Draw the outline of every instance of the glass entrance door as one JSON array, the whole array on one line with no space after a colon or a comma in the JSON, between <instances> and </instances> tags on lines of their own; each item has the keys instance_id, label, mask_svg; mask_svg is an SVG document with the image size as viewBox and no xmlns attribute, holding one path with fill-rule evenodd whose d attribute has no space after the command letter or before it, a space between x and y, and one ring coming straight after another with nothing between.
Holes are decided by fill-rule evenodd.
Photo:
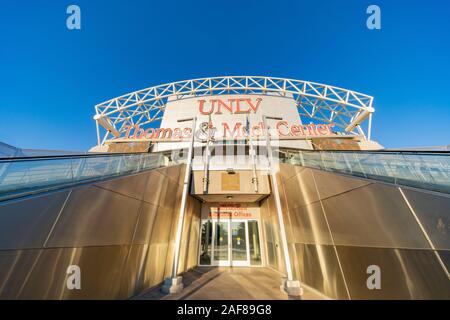
<instances>
[{"instance_id":1,"label":"glass entrance door","mask_svg":"<svg viewBox=\"0 0 450 320\"><path fill-rule=\"evenodd\" d=\"M230 249L229 242L229 221L221 222L213 222L214 227L213 246L213 264L218 265L229 265L229 253Z\"/></svg>"},{"instance_id":2,"label":"glass entrance door","mask_svg":"<svg viewBox=\"0 0 450 320\"><path fill-rule=\"evenodd\" d=\"M250 263L249 259L248 246L248 232L247 221L232 221L231 224L231 265L238 266L248 266Z\"/></svg>"},{"instance_id":3,"label":"glass entrance door","mask_svg":"<svg viewBox=\"0 0 450 320\"><path fill-rule=\"evenodd\" d=\"M237 220L233 219L223 220L213 220L209 219L202 221L200 245L199 265L230 266L240 266L261 265L261 256L258 225L258 220Z\"/></svg>"}]
</instances>

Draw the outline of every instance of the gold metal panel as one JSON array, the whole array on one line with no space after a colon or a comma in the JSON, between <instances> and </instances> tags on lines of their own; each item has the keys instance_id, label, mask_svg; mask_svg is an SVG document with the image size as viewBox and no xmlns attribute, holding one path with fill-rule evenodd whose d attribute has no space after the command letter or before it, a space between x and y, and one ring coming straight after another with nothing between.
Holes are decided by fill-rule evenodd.
<instances>
[{"instance_id":1,"label":"gold metal panel","mask_svg":"<svg viewBox=\"0 0 450 320\"><path fill-rule=\"evenodd\" d=\"M260 216L260 221L262 225L262 242L265 246L266 261L268 265L284 274L285 272L285 266L283 260L280 244L279 237L279 226L275 209L274 203L273 196L270 196L264 200L261 205Z\"/></svg>"},{"instance_id":2,"label":"gold metal panel","mask_svg":"<svg viewBox=\"0 0 450 320\"><path fill-rule=\"evenodd\" d=\"M183 233L183 240L181 241L180 250L179 262L178 269L178 273L182 273L184 271L188 269L188 260L190 251L193 251L190 249L195 249L189 247L190 243L185 240L189 240L189 231L188 234ZM198 249L198 242L196 246ZM169 261L173 262L173 259ZM171 272L171 269L167 271Z\"/></svg>"},{"instance_id":3,"label":"gold metal panel","mask_svg":"<svg viewBox=\"0 0 450 320\"><path fill-rule=\"evenodd\" d=\"M292 219L296 219L292 215L291 211L295 211L297 208L292 209L289 207L284 184L282 183L283 179L279 174L277 179L280 198L281 209L283 216L283 221L284 221L287 240L288 243L295 243L296 234L296 230L292 229L293 223ZM275 215L277 211L274 201L269 200L269 207ZM293 253L291 254L295 254L295 250L292 248Z\"/></svg>"},{"instance_id":4,"label":"gold metal panel","mask_svg":"<svg viewBox=\"0 0 450 320\"><path fill-rule=\"evenodd\" d=\"M49 239L48 247L73 247L90 246L131 244L137 218L140 201L109 191L95 187L90 186L74 189Z\"/></svg>"},{"instance_id":5,"label":"gold metal panel","mask_svg":"<svg viewBox=\"0 0 450 320\"><path fill-rule=\"evenodd\" d=\"M286 230L289 242L292 237L291 230L287 227L291 224L290 219L289 212L289 208L286 195L284 184L282 183L282 179L280 175L277 175L277 184L279 192L281 209L283 214L283 219L285 222ZM274 201L269 201L272 210L276 210L275 204ZM272 204L274 205L272 208Z\"/></svg>"},{"instance_id":6,"label":"gold metal panel","mask_svg":"<svg viewBox=\"0 0 450 320\"><path fill-rule=\"evenodd\" d=\"M165 192L161 195L160 200L160 206L172 211L176 208L176 207L181 201L182 190L182 186L175 183L171 181L167 181L166 184Z\"/></svg>"},{"instance_id":7,"label":"gold metal panel","mask_svg":"<svg viewBox=\"0 0 450 320\"><path fill-rule=\"evenodd\" d=\"M450 251L448 250L437 250L436 252L439 256L443 263L447 271L450 272Z\"/></svg>"},{"instance_id":8,"label":"gold metal panel","mask_svg":"<svg viewBox=\"0 0 450 320\"><path fill-rule=\"evenodd\" d=\"M292 229L293 241L297 243L316 244L332 244L332 240L325 219L320 202L317 202L312 204L290 210L290 220L291 224L285 227Z\"/></svg>"},{"instance_id":9,"label":"gold metal panel","mask_svg":"<svg viewBox=\"0 0 450 320\"><path fill-rule=\"evenodd\" d=\"M40 251L38 248L34 250L22 250L0 251L0 299L4 300L7 299L17 299L20 291L26 279L39 255Z\"/></svg>"},{"instance_id":10,"label":"gold metal panel","mask_svg":"<svg viewBox=\"0 0 450 320\"><path fill-rule=\"evenodd\" d=\"M143 197L145 201L157 206L162 207L166 209L173 210L177 204L174 200L178 198L179 189L182 189L180 185L174 179L170 179L161 172L161 170L151 171Z\"/></svg>"},{"instance_id":11,"label":"gold metal panel","mask_svg":"<svg viewBox=\"0 0 450 320\"><path fill-rule=\"evenodd\" d=\"M127 297L119 295L120 280L121 271L128 254L129 246L111 246L105 247L65 248L43 250L37 262L31 272L18 298L21 299L122 299ZM69 290L66 285L67 277L66 270L69 265L76 265L80 267L81 273L81 290Z\"/></svg>"},{"instance_id":12,"label":"gold metal panel","mask_svg":"<svg viewBox=\"0 0 450 320\"><path fill-rule=\"evenodd\" d=\"M188 246L188 251L186 261L185 270L191 269L192 268L198 265L198 254L199 256L198 248L199 250L198 244L200 240L200 234L199 236L200 230L200 220L198 216L195 216L193 222L191 226L190 236Z\"/></svg>"},{"instance_id":13,"label":"gold metal panel","mask_svg":"<svg viewBox=\"0 0 450 320\"><path fill-rule=\"evenodd\" d=\"M310 168L302 171L296 176L286 180L284 180L284 187L286 191L286 195L288 203L290 209L294 208L315 202L317 202L319 199L315 186L312 174Z\"/></svg>"},{"instance_id":14,"label":"gold metal panel","mask_svg":"<svg viewBox=\"0 0 450 320\"><path fill-rule=\"evenodd\" d=\"M240 191L240 174L237 172L233 174L230 174L226 172L222 172L221 175L221 187L222 191Z\"/></svg>"},{"instance_id":15,"label":"gold metal panel","mask_svg":"<svg viewBox=\"0 0 450 320\"><path fill-rule=\"evenodd\" d=\"M171 240L168 244L166 254L165 269L164 267L163 277L164 279L172 276L173 259L174 257L175 244L173 240ZM182 270L179 265L179 272L180 272L184 271Z\"/></svg>"},{"instance_id":16,"label":"gold metal panel","mask_svg":"<svg viewBox=\"0 0 450 320\"><path fill-rule=\"evenodd\" d=\"M133 245L130 249L129 254L123 268L120 278L120 289L119 296L124 297L131 297L136 295L140 293L147 288L143 285L144 277L144 266L146 255L148 249L148 245Z\"/></svg>"},{"instance_id":17,"label":"gold metal panel","mask_svg":"<svg viewBox=\"0 0 450 320\"><path fill-rule=\"evenodd\" d=\"M152 204L159 206L161 202L161 198L165 196L164 195L167 189L168 179L157 170L149 171L149 175L143 196L143 200Z\"/></svg>"},{"instance_id":18,"label":"gold metal panel","mask_svg":"<svg viewBox=\"0 0 450 320\"><path fill-rule=\"evenodd\" d=\"M180 173L178 177L178 183L179 185L183 185L184 181L186 166L185 164L181 164L183 165L179 165L180 171Z\"/></svg>"},{"instance_id":19,"label":"gold metal panel","mask_svg":"<svg viewBox=\"0 0 450 320\"><path fill-rule=\"evenodd\" d=\"M271 242L266 242L266 247L267 263L269 266L279 271L280 271L280 267L276 258L277 258L276 253L275 243Z\"/></svg>"},{"instance_id":20,"label":"gold metal panel","mask_svg":"<svg viewBox=\"0 0 450 320\"><path fill-rule=\"evenodd\" d=\"M405 248L430 248L419 227L397 188L385 185L377 184L372 184L367 186L329 198L323 201L324 208L333 236L336 245L348 245Z\"/></svg>"},{"instance_id":21,"label":"gold metal panel","mask_svg":"<svg viewBox=\"0 0 450 320\"><path fill-rule=\"evenodd\" d=\"M181 206L181 201L183 190L183 186L181 185L179 185L177 190L176 192L172 197L173 204L172 211L174 214L178 214ZM188 197L189 199L189 196Z\"/></svg>"},{"instance_id":22,"label":"gold metal panel","mask_svg":"<svg viewBox=\"0 0 450 320\"><path fill-rule=\"evenodd\" d=\"M64 191L11 201L3 202L0 206L0 250L6 250L32 248L38 248L42 247L67 197L69 191Z\"/></svg>"},{"instance_id":23,"label":"gold metal panel","mask_svg":"<svg viewBox=\"0 0 450 320\"><path fill-rule=\"evenodd\" d=\"M144 202L141 205L139 216L133 241L133 244L147 244L150 242L150 238L151 234L158 210L162 210L162 209L152 204Z\"/></svg>"},{"instance_id":24,"label":"gold metal panel","mask_svg":"<svg viewBox=\"0 0 450 320\"><path fill-rule=\"evenodd\" d=\"M341 299L345 300L349 299L345 286L345 285L334 248L331 246L325 245L303 244L296 244L297 259L293 261L295 266L294 270L298 270L296 275L301 282L321 292L327 296L334 299Z\"/></svg>"},{"instance_id":25,"label":"gold metal panel","mask_svg":"<svg viewBox=\"0 0 450 320\"><path fill-rule=\"evenodd\" d=\"M156 218L152 229L151 238L150 244L162 243L168 243L169 240L170 242L172 226L173 218L173 212L163 208L158 208Z\"/></svg>"},{"instance_id":26,"label":"gold metal panel","mask_svg":"<svg viewBox=\"0 0 450 320\"><path fill-rule=\"evenodd\" d=\"M166 229L169 234L165 266L164 271L164 278L172 276L173 257L174 259L175 243L176 231L178 222L179 208L171 212L173 216L170 227ZM186 205L185 219L184 221L181 241L180 254L180 261L183 260L182 256L184 256L183 249L190 235L189 232L189 225L191 218L193 214L193 205L194 201L198 201L193 198L188 197ZM185 271L183 263L178 264L178 272L182 272ZM181 199L181 192L180 197Z\"/></svg>"},{"instance_id":27,"label":"gold metal panel","mask_svg":"<svg viewBox=\"0 0 450 320\"><path fill-rule=\"evenodd\" d=\"M197 265L198 263L198 251L199 237L200 223L201 205L199 201L191 197L188 199L187 212L184 223L183 230L182 242L180 252L179 272L185 271Z\"/></svg>"},{"instance_id":28,"label":"gold metal panel","mask_svg":"<svg viewBox=\"0 0 450 320\"><path fill-rule=\"evenodd\" d=\"M181 194L181 190L177 177L170 179L158 172L148 174L160 179L161 183L156 195L146 192L147 199L152 199L157 205L133 199L140 188L136 186L146 179L118 179L102 184L102 187L86 186L75 188L60 215L47 244L47 249L0 252L0 298L18 299L123 299L162 282L165 276L170 275L174 249L175 225ZM35 228L43 234L35 246L42 246L68 193L65 191L8 204L7 210L13 210L17 220L12 222L20 222L23 217L16 217L22 210L30 214L29 221L37 220L28 227ZM183 236L183 245L185 249L185 261L182 271L197 264L198 237L200 218L200 202L191 197L188 201L187 219ZM81 267L82 290L66 290L67 268L71 263ZM130 246L134 233L134 242L142 245ZM11 227L11 222L5 220L5 226ZM45 225L41 218L48 218ZM60 246L65 248L54 248Z\"/></svg>"},{"instance_id":29,"label":"gold metal panel","mask_svg":"<svg viewBox=\"0 0 450 320\"><path fill-rule=\"evenodd\" d=\"M95 185L105 189L109 190L134 198L142 200L143 194L144 193L149 173L139 173L141 174L132 175L95 183Z\"/></svg>"},{"instance_id":30,"label":"gold metal panel","mask_svg":"<svg viewBox=\"0 0 450 320\"><path fill-rule=\"evenodd\" d=\"M174 165L176 166L171 166L158 169L157 170L162 174L173 181L176 184L182 183L182 182L184 178L184 173L185 165Z\"/></svg>"},{"instance_id":31,"label":"gold metal panel","mask_svg":"<svg viewBox=\"0 0 450 320\"><path fill-rule=\"evenodd\" d=\"M406 196L413 209L436 249L450 249L450 197L447 195L441 195L434 193L428 193L407 189L403 189Z\"/></svg>"},{"instance_id":32,"label":"gold metal panel","mask_svg":"<svg viewBox=\"0 0 450 320\"><path fill-rule=\"evenodd\" d=\"M157 244L151 244L149 248L144 271L144 287L149 288L159 284L164 280L164 274L166 266L166 262L168 247L167 243L159 243Z\"/></svg>"},{"instance_id":33,"label":"gold metal panel","mask_svg":"<svg viewBox=\"0 0 450 320\"><path fill-rule=\"evenodd\" d=\"M324 199L336 195L370 184L368 181L361 179L351 177L347 177L342 175L316 170L312 170L320 197L320 199Z\"/></svg>"},{"instance_id":34,"label":"gold metal panel","mask_svg":"<svg viewBox=\"0 0 450 320\"><path fill-rule=\"evenodd\" d=\"M445 274L434 253L432 250L390 249L382 248L368 248L339 246L337 249L350 293L352 299L450 299L450 282ZM381 275L381 290L376 289L369 290L367 286L367 280L369 276L366 269L371 265L376 265L380 267Z\"/></svg>"},{"instance_id":35,"label":"gold metal panel","mask_svg":"<svg viewBox=\"0 0 450 320\"><path fill-rule=\"evenodd\" d=\"M296 176L301 172L305 170L309 170L307 168L300 166L293 165L289 164L280 163L279 166L280 172L279 170L279 174L283 179L287 179L286 180Z\"/></svg>"}]
</instances>

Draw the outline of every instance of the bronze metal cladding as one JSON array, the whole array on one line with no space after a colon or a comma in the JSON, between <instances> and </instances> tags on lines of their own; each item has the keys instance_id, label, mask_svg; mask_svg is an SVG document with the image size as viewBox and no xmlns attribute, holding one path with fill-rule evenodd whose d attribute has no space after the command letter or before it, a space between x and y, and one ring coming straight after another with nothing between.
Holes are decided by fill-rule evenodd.
<instances>
[{"instance_id":1,"label":"bronze metal cladding","mask_svg":"<svg viewBox=\"0 0 450 320\"><path fill-rule=\"evenodd\" d=\"M330 173L318 170L310 170L314 175L314 179L316 183L317 189L320 199L324 199L346 192L359 188L366 185L370 184L371 182L364 180L337 174L333 175L332 179L330 179Z\"/></svg>"},{"instance_id":2,"label":"bronze metal cladding","mask_svg":"<svg viewBox=\"0 0 450 320\"><path fill-rule=\"evenodd\" d=\"M290 225L288 226L291 231L294 243L314 244L321 245L331 245L333 244L331 236L327 227L326 220L323 213L321 204L318 202L307 205L294 208L289 211L291 214Z\"/></svg>"},{"instance_id":3,"label":"bronze metal cladding","mask_svg":"<svg viewBox=\"0 0 450 320\"><path fill-rule=\"evenodd\" d=\"M0 203L0 299L126 299L160 283L171 274L175 233L185 166L179 165L49 193ZM295 278L333 299L450 299L450 283L448 270L450 266L450 197L439 193L404 187L301 167L282 164L277 178L288 243ZM285 269L279 237L279 227L273 196L269 195L261 201L261 242L264 247L264 264L283 273ZM188 199L180 253L179 273L197 266L201 205L193 196ZM66 285L68 277L67 267L75 264L81 269L81 290L69 290ZM381 273L381 288L368 289L369 266L379 266Z\"/></svg>"},{"instance_id":4,"label":"bronze metal cladding","mask_svg":"<svg viewBox=\"0 0 450 320\"><path fill-rule=\"evenodd\" d=\"M421 192L414 190L403 189L405 195L429 237L435 248L435 249L450 250L450 197L430 192Z\"/></svg>"},{"instance_id":5,"label":"bronze metal cladding","mask_svg":"<svg viewBox=\"0 0 450 320\"><path fill-rule=\"evenodd\" d=\"M431 249L421 230L397 188L380 184L372 184L322 200L325 213L336 245L352 245L376 247L411 248Z\"/></svg>"},{"instance_id":6,"label":"bronze metal cladding","mask_svg":"<svg viewBox=\"0 0 450 320\"><path fill-rule=\"evenodd\" d=\"M450 282L443 270L432 250L410 249L377 248L338 246L337 249L350 293L352 299L450 299ZM367 267L371 265L376 265L380 267L381 273L381 290L369 290L366 283L368 277Z\"/></svg>"},{"instance_id":7,"label":"bronze metal cladding","mask_svg":"<svg viewBox=\"0 0 450 320\"><path fill-rule=\"evenodd\" d=\"M62 207L68 196L69 191L61 191L50 194L46 194L34 197L26 201L11 201L0 204L0 250L8 250L34 248L39 248L43 247L55 221L60 213Z\"/></svg>"},{"instance_id":8,"label":"bronze metal cladding","mask_svg":"<svg viewBox=\"0 0 450 320\"><path fill-rule=\"evenodd\" d=\"M0 251L0 295L1 299L17 299L24 282L38 258L41 251L40 249L26 250L22 250Z\"/></svg>"},{"instance_id":9,"label":"bronze metal cladding","mask_svg":"<svg viewBox=\"0 0 450 320\"><path fill-rule=\"evenodd\" d=\"M341 299L345 300L349 299L346 288L346 285L342 275L336 253L333 246L327 245L308 244L296 243L297 261L301 261L303 263L297 263L299 269L298 274L300 281L309 286L315 288L329 297L336 299Z\"/></svg>"},{"instance_id":10,"label":"bronze metal cladding","mask_svg":"<svg viewBox=\"0 0 450 320\"><path fill-rule=\"evenodd\" d=\"M170 270L178 211L181 194L184 165L180 165L146 172L37 196L0 203L0 299L126 299L162 282ZM184 225L181 272L196 265L200 209L200 202L190 197ZM66 285L68 277L67 268L71 265L78 265L81 271L81 289L69 290Z\"/></svg>"},{"instance_id":11,"label":"bronze metal cladding","mask_svg":"<svg viewBox=\"0 0 450 320\"><path fill-rule=\"evenodd\" d=\"M291 207L297 207L306 205L318 201L319 199L315 186L311 170L309 169L305 169L300 171L297 175L287 179L283 179L283 183L285 187L286 192L286 196Z\"/></svg>"},{"instance_id":12,"label":"bronze metal cladding","mask_svg":"<svg viewBox=\"0 0 450 320\"><path fill-rule=\"evenodd\" d=\"M48 242L48 247L74 247L118 245L131 244L134 230L139 211L140 201L115 192L110 191L93 186L85 186L73 190L71 195L56 224Z\"/></svg>"},{"instance_id":13,"label":"bronze metal cladding","mask_svg":"<svg viewBox=\"0 0 450 320\"><path fill-rule=\"evenodd\" d=\"M416 189L399 187L386 183L306 168L295 169L288 165L280 165L281 170L278 176L284 214L286 218L286 227L292 264L297 279L334 299L450 299L450 282L448 274L450 261L449 220L450 204L448 195ZM277 259L281 252L280 247L276 245L278 229L271 219L275 210L270 196L262 204L261 215L269 265L281 271L283 269L282 260ZM369 275L368 266L379 266L381 271L381 289L368 289L367 282Z\"/></svg>"}]
</instances>

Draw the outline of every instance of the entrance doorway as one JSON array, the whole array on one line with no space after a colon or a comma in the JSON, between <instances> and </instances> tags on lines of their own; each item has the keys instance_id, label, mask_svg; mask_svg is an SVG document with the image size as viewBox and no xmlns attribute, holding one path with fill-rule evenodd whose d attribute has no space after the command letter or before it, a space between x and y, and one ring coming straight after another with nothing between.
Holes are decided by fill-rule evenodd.
<instances>
[{"instance_id":1,"label":"entrance doorway","mask_svg":"<svg viewBox=\"0 0 450 320\"><path fill-rule=\"evenodd\" d=\"M209 219L202 222L200 245L200 250L199 265L226 266L258 266L262 264L261 258L260 239L258 220L230 219L221 220L219 219Z\"/></svg>"}]
</instances>

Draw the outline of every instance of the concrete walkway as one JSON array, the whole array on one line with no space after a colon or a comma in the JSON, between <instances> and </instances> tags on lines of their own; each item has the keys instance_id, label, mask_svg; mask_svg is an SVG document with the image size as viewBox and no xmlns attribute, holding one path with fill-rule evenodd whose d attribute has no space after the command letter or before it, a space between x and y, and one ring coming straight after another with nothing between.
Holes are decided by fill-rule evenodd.
<instances>
[{"instance_id":1,"label":"concrete walkway","mask_svg":"<svg viewBox=\"0 0 450 320\"><path fill-rule=\"evenodd\" d=\"M182 292L172 295L165 295L161 293L160 288L154 288L134 298L144 300L152 300L156 299L163 300L265 300L288 300L289 297L280 289L281 280L281 275L273 270L266 268L228 267L198 267L182 275L185 287ZM301 298L303 300L320 300L327 298L311 289L304 287L304 293Z\"/></svg>"}]
</instances>

